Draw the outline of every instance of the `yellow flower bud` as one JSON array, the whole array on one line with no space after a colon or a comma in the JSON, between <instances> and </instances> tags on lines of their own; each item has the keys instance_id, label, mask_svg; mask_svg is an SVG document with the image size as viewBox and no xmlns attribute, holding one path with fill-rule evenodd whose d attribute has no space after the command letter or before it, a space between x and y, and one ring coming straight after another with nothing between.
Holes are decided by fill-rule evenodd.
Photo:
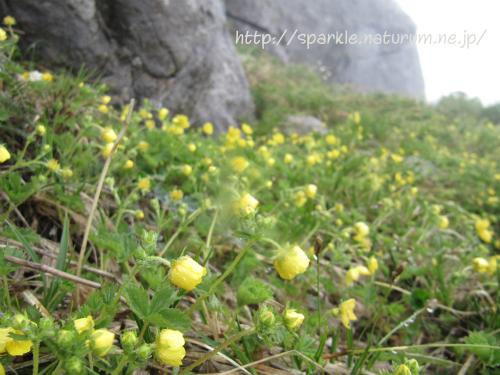
<instances>
[{"instance_id":1,"label":"yellow flower bud","mask_svg":"<svg viewBox=\"0 0 500 375\"><path fill-rule=\"evenodd\" d=\"M149 130L151 130L155 128L156 124L154 120L147 120L145 123L146 128Z\"/></svg>"},{"instance_id":2,"label":"yellow flower bud","mask_svg":"<svg viewBox=\"0 0 500 375\"><path fill-rule=\"evenodd\" d=\"M269 167L272 167L275 163L275 159L273 158L269 158L268 160L267 158L267 163Z\"/></svg>"},{"instance_id":3,"label":"yellow flower bud","mask_svg":"<svg viewBox=\"0 0 500 375\"><path fill-rule=\"evenodd\" d=\"M144 192L150 189L151 185L151 182L149 178L144 178L140 180L138 185L140 189Z\"/></svg>"},{"instance_id":4,"label":"yellow flower bud","mask_svg":"<svg viewBox=\"0 0 500 375\"><path fill-rule=\"evenodd\" d=\"M104 140L109 143L113 143L117 138L117 136L113 129L110 127L106 127L101 137Z\"/></svg>"},{"instance_id":5,"label":"yellow flower bud","mask_svg":"<svg viewBox=\"0 0 500 375\"><path fill-rule=\"evenodd\" d=\"M129 169L133 168L134 164L134 162L133 161L129 159L130 160L125 161L127 162L125 163L123 168L125 169Z\"/></svg>"},{"instance_id":6,"label":"yellow flower bud","mask_svg":"<svg viewBox=\"0 0 500 375\"><path fill-rule=\"evenodd\" d=\"M250 135L253 133L253 129L247 124L243 123L241 126L242 130L245 134Z\"/></svg>"},{"instance_id":7,"label":"yellow flower bud","mask_svg":"<svg viewBox=\"0 0 500 375\"><path fill-rule=\"evenodd\" d=\"M158 361L164 364L172 366L182 366L182 360L186 353L184 347L185 341L181 332L175 330L165 329L167 330L162 330L156 341L156 356Z\"/></svg>"},{"instance_id":8,"label":"yellow flower bud","mask_svg":"<svg viewBox=\"0 0 500 375\"><path fill-rule=\"evenodd\" d=\"M170 271L168 276L170 281L175 285L187 290L191 290L195 288L202 281L202 277L206 275L207 270L191 258L187 257L182 257L173 265Z\"/></svg>"},{"instance_id":9,"label":"yellow flower bud","mask_svg":"<svg viewBox=\"0 0 500 375\"><path fill-rule=\"evenodd\" d=\"M197 148L195 144L192 143L188 145L188 148L190 152L194 152L196 149Z\"/></svg>"},{"instance_id":10,"label":"yellow flower bud","mask_svg":"<svg viewBox=\"0 0 500 375\"><path fill-rule=\"evenodd\" d=\"M183 194L182 190L175 190L171 192L171 197L174 201L178 201L182 199L183 198Z\"/></svg>"},{"instance_id":11,"label":"yellow flower bud","mask_svg":"<svg viewBox=\"0 0 500 375\"><path fill-rule=\"evenodd\" d=\"M47 82L51 82L53 78L53 75L47 72L45 72L44 74L43 72L41 79Z\"/></svg>"},{"instance_id":12,"label":"yellow flower bud","mask_svg":"<svg viewBox=\"0 0 500 375\"><path fill-rule=\"evenodd\" d=\"M293 161L293 156L290 154L286 154L284 158L284 163L289 164Z\"/></svg>"},{"instance_id":13,"label":"yellow flower bud","mask_svg":"<svg viewBox=\"0 0 500 375\"><path fill-rule=\"evenodd\" d=\"M169 114L169 110L166 108L162 108L158 113L158 117L161 121L162 120Z\"/></svg>"},{"instance_id":14,"label":"yellow flower bud","mask_svg":"<svg viewBox=\"0 0 500 375\"><path fill-rule=\"evenodd\" d=\"M259 201L249 194L247 193L243 195L242 196L239 202L239 207L243 208L249 206L255 209L259 205Z\"/></svg>"},{"instance_id":15,"label":"yellow flower bud","mask_svg":"<svg viewBox=\"0 0 500 375\"><path fill-rule=\"evenodd\" d=\"M249 165L248 160L247 162L244 158L240 156L241 157L237 157L231 160L231 165L233 169L236 173L242 173Z\"/></svg>"},{"instance_id":16,"label":"yellow flower bud","mask_svg":"<svg viewBox=\"0 0 500 375\"><path fill-rule=\"evenodd\" d=\"M348 329L350 329L350 321L354 320L358 320L353 311L355 306L355 299L352 298L341 303L340 308L341 320L344 326Z\"/></svg>"},{"instance_id":17,"label":"yellow flower bud","mask_svg":"<svg viewBox=\"0 0 500 375\"><path fill-rule=\"evenodd\" d=\"M305 195L310 198L314 198L317 192L317 186L313 184L310 184L306 186L305 191Z\"/></svg>"},{"instance_id":18,"label":"yellow flower bud","mask_svg":"<svg viewBox=\"0 0 500 375\"><path fill-rule=\"evenodd\" d=\"M92 316L89 315L88 317L84 318L77 319L74 321L75 329L79 332L77 333L81 333L84 331L89 329L92 330L95 325Z\"/></svg>"},{"instance_id":19,"label":"yellow flower bud","mask_svg":"<svg viewBox=\"0 0 500 375\"><path fill-rule=\"evenodd\" d=\"M181 173L187 176L191 174L192 170L192 167L189 165L186 164L181 167Z\"/></svg>"},{"instance_id":20,"label":"yellow flower bud","mask_svg":"<svg viewBox=\"0 0 500 375\"><path fill-rule=\"evenodd\" d=\"M104 104L109 104L112 98L110 96L106 95L102 97L101 102Z\"/></svg>"},{"instance_id":21,"label":"yellow flower bud","mask_svg":"<svg viewBox=\"0 0 500 375\"><path fill-rule=\"evenodd\" d=\"M148 149L149 145L149 143L144 141L140 141L138 146L140 151L146 151Z\"/></svg>"},{"instance_id":22,"label":"yellow flower bud","mask_svg":"<svg viewBox=\"0 0 500 375\"><path fill-rule=\"evenodd\" d=\"M135 218L139 219L143 219L144 217L144 212L141 210L137 210L133 212L135 213L134 214Z\"/></svg>"},{"instance_id":23,"label":"yellow flower bud","mask_svg":"<svg viewBox=\"0 0 500 375\"><path fill-rule=\"evenodd\" d=\"M210 123L208 122L204 124L202 129L205 134L213 134L213 125Z\"/></svg>"},{"instance_id":24,"label":"yellow flower bud","mask_svg":"<svg viewBox=\"0 0 500 375\"><path fill-rule=\"evenodd\" d=\"M6 26L12 26L16 24L16 21L14 17L10 16L6 16L3 21Z\"/></svg>"},{"instance_id":25,"label":"yellow flower bud","mask_svg":"<svg viewBox=\"0 0 500 375\"><path fill-rule=\"evenodd\" d=\"M289 328L293 329L298 327L303 323L304 319L305 318L303 314L298 313L294 310L288 310L286 313L285 318L284 316L285 323Z\"/></svg>"},{"instance_id":26,"label":"yellow flower bud","mask_svg":"<svg viewBox=\"0 0 500 375\"><path fill-rule=\"evenodd\" d=\"M303 250L298 246L293 246L287 245L283 251L277 259L275 259L273 263L278 272L283 279L292 279L296 276L305 272L309 264L309 259Z\"/></svg>"},{"instance_id":27,"label":"yellow flower bud","mask_svg":"<svg viewBox=\"0 0 500 375\"><path fill-rule=\"evenodd\" d=\"M2 163L11 158L11 156L8 150L2 145L0 145L0 163Z\"/></svg>"},{"instance_id":28,"label":"yellow flower bud","mask_svg":"<svg viewBox=\"0 0 500 375\"><path fill-rule=\"evenodd\" d=\"M370 257L367 263L367 267L372 275L373 274L374 274L378 268L378 262L376 258L374 257Z\"/></svg>"},{"instance_id":29,"label":"yellow flower bud","mask_svg":"<svg viewBox=\"0 0 500 375\"><path fill-rule=\"evenodd\" d=\"M60 165L58 161L54 159L50 159L50 160L46 162L46 167L51 170L51 171L56 173L57 172L60 170Z\"/></svg>"},{"instance_id":30,"label":"yellow flower bud","mask_svg":"<svg viewBox=\"0 0 500 375\"><path fill-rule=\"evenodd\" d=\"M444 229L448 227L449 223L449 221L447 217L445 216L439 216L439 220L438 227L442 229Z\"/></svg>"},{"instance_id":31,"label":"yellow flower bud","mask_svg":"<svg viewBox=\"0 0 500 375\"><path fill-rule=\"evenodd\" d=\"M101 113L106 114L108 113L108 108L105 104L101 104L98 108L98 109Z\"/></svg>"},{"instance_id":32,"label":"yellow flower bud","mask_svg":"<svg viewBox=\"0 0 500 375\"><path fill-rule=\"evenodd\" d=\"M46 130L44 126L42 125L38 125L35 130L36 134L40 136L43 136L45 134Z\"/></svg>"},{"instance_id":33,"label":"yellow flower bud","mask_svg":"<svg viewBox=\"0 0 500 375\"><path fill-rule=\"evenodd\" d=\"M480 237L484 242L489 243L490 243L492 239L492 232L486 229L482 229L478 231L479 238Z\"/></svg>"},{"instance_id":34,"label":"yellow flower bud","mask_svg":"<svg viewBox=\"0 0 500 375\"><path fill-rule=\"evenodd\" d=\"M114 144L115 143L107 143L104 147L102 151L102 156L107 157L109 156L113 148ZM118 150L115 150L115 154L116 152Z\"/></svg>"},{"instance_id":35,"label":"yellow flower bud","mask_svg":"<svg viewBox=\"0 0 500 375\"><path fill-rule=\"evenodd\" d=\"M90 346L93 352L93 354L99 357L102 357L106 355L112 347L115 336L115 334L106 330L99 329L93 332L91 336L91 342Z\"/></svg>"}]
</instances>

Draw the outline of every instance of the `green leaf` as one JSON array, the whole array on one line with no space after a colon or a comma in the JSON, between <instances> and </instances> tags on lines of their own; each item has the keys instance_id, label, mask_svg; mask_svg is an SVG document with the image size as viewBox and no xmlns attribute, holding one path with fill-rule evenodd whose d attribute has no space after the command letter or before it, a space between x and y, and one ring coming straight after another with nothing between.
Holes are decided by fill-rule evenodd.
<instances>
[{"instance_id":1,"label":"green leaf","mask_svg":"<svg viewBox=\"0 0 500 375\"><path fill-rule=\"evenodd\" d=\"M18 241L21 242L30 256L36 263L41 264L40 260L38 256L31 247L27 240L22 236L14 225L8 221L7 222L7 223L15 235ZM40 276L41 276L44 288L44 291L47 290L47 286L45 273L40 271Z\"/></svg>"},{"instance_id":2,"label":"green leaf","mask_svg":"<svg viewBox=\"0 0 500 375\"><path fill-rule=\"evenodd\" d=\"M165 285L160 286L154 295L150 303L149 310L149 316L150 316L163 310L168 309L173 302L177 299L177 294L175 290L172 286L168 284L163 284Z\"/></svg>"},{"instance_id":3,"label":"green leaf","mask_svg":"<svg viewBox=\"0 0 500 375\"><path fill-rule=\"evenodd\" d=\"M20 266L14 263L9 262L4 259L4 255L8 255L16 258L23 259L25 258L24 253L18 249L12 248L7 244L4 251L4 249L0 247L0 275L6 275L12 272L17 270Z\"/></svg>"},{"instance_id":4,"label":"green leaf","mask_svg":"<svg viewBox=\"0 0 500 375\"><path fill-rule=\"evenodd\" d=\"M160 312L159 315L166 320L166 325L160 328L172 329L182 331L190 331L191 319L186 315L177 309L168 309Z\"/></svg>"},{"instance_id":5,"label":"green leaf","mask_svg":"<svg viewBox=\"0 0 500 375\"><path fill-rule=\"evenodd\" d=\"M23 185L21 183L21 178L18 173L12 173L7 177L9 178L2 181L2 186L5 192L9 197L12 203L20 203L24 201L28 198L35 193L36 189L35 184L31 182Z\"/></svg>"},{"instance_id":6,"label":"green leaf","mask_svg":"<svg viewBox=\"0 0 500 375\"><path fill-rule=\"evenodd\" d=\"M500 364L500 352L499 342L492 336L487 334L483 331L478 332L471 332L468 337L465 338L465 343L469 345L482 345L499 347L499 349L495 350L490 348L472 347L465 347L465 349L479 357L486 365L494 367Z\"/></svg>"},{"instance_id":7,"label":"green leaf","mask_svg":"<svg viewBox=\"0 0 500 375\"><path fill-rule=\"evenodd\" d=\"M269 286L265 284L262 280L256 279L252 276L246 278L240 286L237 293L237 300L238 308L250 304L258 304L263 302L268 299L272 298L273 294Z\"/></svg>"},{"instance_id":8,"label":"green leaf","mask_svg":"<svg viewBox=\"0 0 500 375\"><path fill-rule=\"evenodd\" d=\"M208 301L207 306L208 311L213 312L217 312L222 315L226 315L226 314L223 307L217 297L216 297L214 293L213 295L209 297Z\"/></svg>"},{"instance_id":9,"label":"green leaf","mask_svg":"<svg viewBox=\"0 0 500 375\"><path fill-rule=\"evenodd\" d=\"M156 313L157 314L153 314L148 318L148 322L153 325L160 327L165 327L169 324L160 314Z\"/></svg>"},{"instance_id":10,"label":"green leaf","mask_svg":"<svg viewBox=\"0 0 500 375\"><path fill-rule=\"evenodd\" d=\"M247 240L251 238L252 236L251 234L241 231L236 231L232 233L232 237L233 236L237 238Z\"/></svg>"},{"instance_id":11,"label":"green leaf","mask_svg":"<svg viewBox=\"0 0 500 375\"><path fill-rule=\"evenodd\" d=\"M126 295L125 297L129 306L136 315L140 318L146 320L149 316L149 297L147 291L141 286L133 284L129 284L126 289Z\"/></svg>"},{"instance_id":12,"label":"green leaf","mask_svg":"<svg viewBox=\"0 0 500 375\"><path fill-rule=\"evenodd\" d=\"M118 232L109 233L106 227L103 226L98 229L98 234L90 233L90 238L100 249L106 249L114 254L118 263L121 263L128 260L132 256L138 245L137 241L129 233L116 233Z\"/></svg>"},{"instance_id":13,"label":"green leaf","mask_svg":"<svg viewBox=\"0 0 500 375\"><path fill-rule=\"evenodd\" d=\"M414 291L413 289L410 299L410 303L413 310L417 310L421 309L425 307L429 298L430 298L430 294L426 291L422 289L415 289Z\"/></svg>"},{"instance_id":14,"label":"green leaf","mask_svg":"<svg viewBox=\"0 0 500 375\"><path fill-rule=\"evenodd\" d=\"M18 232L30 243L35 244L39 244L40 242L40 236L33 230L29 228L17 228ZM17 237L10 227L6 226L0 231L0 235L9 238L13 240L17 240Z\"/></svg>"}]
</instances>

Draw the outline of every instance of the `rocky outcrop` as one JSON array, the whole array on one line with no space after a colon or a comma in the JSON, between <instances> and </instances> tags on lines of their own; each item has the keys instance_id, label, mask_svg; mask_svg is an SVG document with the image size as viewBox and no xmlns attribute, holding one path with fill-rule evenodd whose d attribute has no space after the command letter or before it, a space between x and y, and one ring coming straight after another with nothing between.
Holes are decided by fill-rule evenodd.
<instances>
[{"instance_id":1,"label":"rocky outcrop","mask_svg":"<svg viewBox=\"0 0 500 375\"><path fill-rule=\"evenodd\" d=\"M105 83L113 86L112 93L116 101L127 102L132 96L137 99L148 98L158 107L165 106L175 113L187 113L196 126L210 120L218 130L224 130L230 125L235 125L238 119L252 119L253 109L248 83L227 28L224 6L222 0L188 0L184 1L158 0L0 0L0 16L13 15L18 22L17 28L25 32L21 39L21 44L26 51L34 46L37 60L53 68L60 67L70 68L76 71L84 64L87 69L95 71L94 76L101 75Z\"/></svg>"},{"instance_id":2,"label":"rocky outcrop","mask_svg":"<svg viewBox=\"0 0 500 375\"><path fill-rule=\"evenodd\" d=\"M420 98L424 95L424 83L416 46L406 39L402 42L402 35L413 35L416 31L415 25L394 0L225 0L227 15L230 23L232 37L236 42L237 34L268 34L272 36L265 48L284 63L304 63L316 67L326 81L334 83L349 83L364 91L377 91L405 94ZM353 35L358 36L355 42L345 42ZM307 46L307 39L316 42ZM241 36L238 43L243 43ZM257 39L262 45L262 39ZM320 40L323 35L326 39ZM389 36L384 39L384 34Z\"/></svg>"}]
</instances>

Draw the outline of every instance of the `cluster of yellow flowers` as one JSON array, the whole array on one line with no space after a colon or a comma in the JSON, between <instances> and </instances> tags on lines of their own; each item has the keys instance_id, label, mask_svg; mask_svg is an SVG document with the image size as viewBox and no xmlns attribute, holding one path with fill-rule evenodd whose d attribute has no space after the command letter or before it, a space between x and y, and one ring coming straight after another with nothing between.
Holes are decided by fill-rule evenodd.
<instances>
[{"instance_id":1,"label":"cluster of yellow flowers","mask_svg":"<svg viewBox=\"0 0 500 375\"><path fill-rule=\"evenodd\" d=\"M346 285L350 285L354 281L358 281L360 275L373 275L378 268L378 262L375 257L370 257L367 262L366 266L359 265L351 268L347 271L345 281Z\"/></svg>"}]
</instances>

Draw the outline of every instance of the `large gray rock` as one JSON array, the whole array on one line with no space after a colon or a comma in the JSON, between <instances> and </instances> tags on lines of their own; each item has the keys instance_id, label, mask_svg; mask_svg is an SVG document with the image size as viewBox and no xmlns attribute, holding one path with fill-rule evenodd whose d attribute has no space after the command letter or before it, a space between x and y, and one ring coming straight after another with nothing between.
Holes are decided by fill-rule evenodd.
<instances>
[{"instance_id":1,"label":"large gray rock","mask_svg":"<svg viewBox=\"0 0 500 375\"><path fill-rule=\"evenodd\" d=\"M112 93L118 101L128 102L131 97L138 99L149 98L158 106L165 106L175 113L186 113L196 126L210 120L219 131L236 124L238 119L252 119L253 107L248 82L227 29L224 5L222 0L41 0L0 0L0 16L13 15L18 22L17 27L27 33L20 39L24 49L36 45L36 59L53 67L66 67L77 71L84 64L86 68L102 76L104 82L114 87Z\"/></svg>"},{"instance_id":2,"label":"large gray rock","mask_svg":"<svg viewBox=\"0 0 500 375\"><path fill-rule=\"evenodd\" d=\"M402 43L396 34L414 35L417 27L394 0L225 0L227 16L230 21L232 38L236 40L237 34L270 34L272 38L265 48L284 63L303 63L316 67L326 80L333 83L349 83L364 91L376 91L405 94L420 98L424 96L424 83L416 46L406 40ZM299 38L301 34L311 34L310 41L315 37L317 42L307 47L307 43L303 44ZM319 44L318 39L322 33L328 42L328 34L334 34L336 38L330 38L329 44ZM358 38L356 43L345 43L346 29L349 36L356 34ZM389 37L379 43L375 43L376 34L383 36L385 31ZM365 42L365 35L372 35L373 43ZM302 39L306 42L308 35L304 35ZM240 35L239 44L244 42ZM390 37L394 33L394 43ZM252 37L247 40L253 42Z\"/></svg>"}]
</instances>

